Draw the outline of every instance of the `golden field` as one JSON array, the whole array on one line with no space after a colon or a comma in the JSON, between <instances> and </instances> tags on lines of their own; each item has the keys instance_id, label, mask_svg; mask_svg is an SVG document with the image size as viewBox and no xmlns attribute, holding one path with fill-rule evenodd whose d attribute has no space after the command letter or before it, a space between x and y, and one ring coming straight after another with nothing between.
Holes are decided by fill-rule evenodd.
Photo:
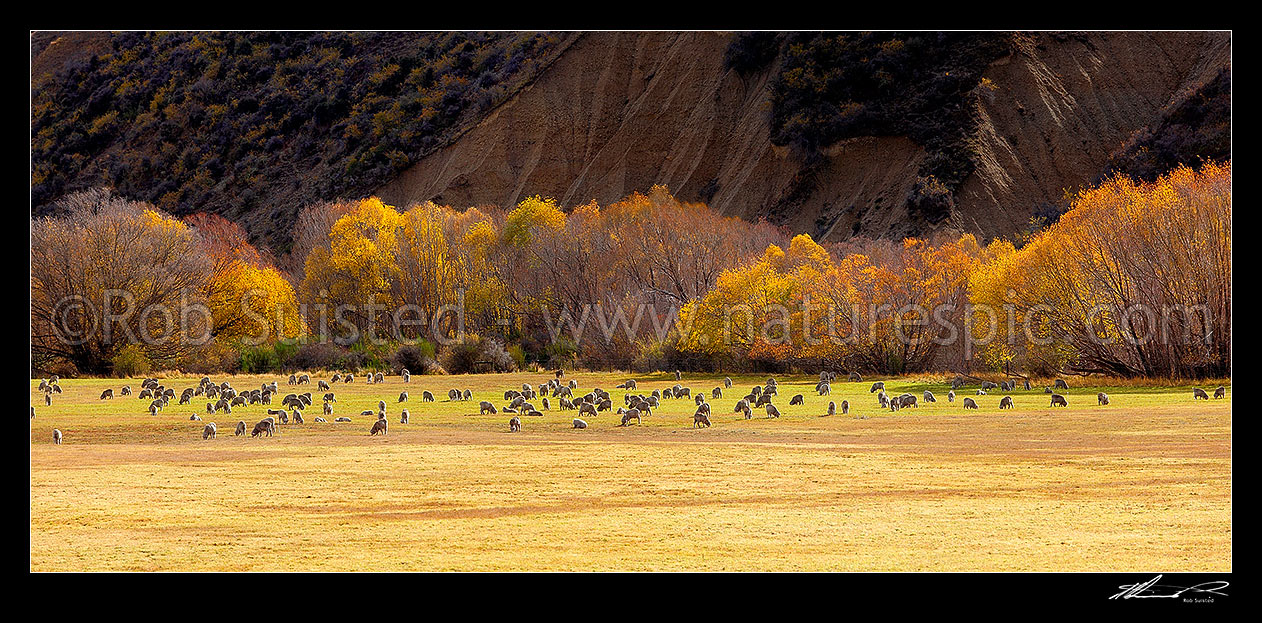
<instances>
[{"instance_id":1,"label":"golden field","mask_svg":"<svg viewBox=\"0 0 1262 623\"><path fill-rule=\"evenodd\" d=\"M894 412L879 409L869 383L834 383L832 397L815 396L813 376L778 377L780 419L731 413L734 402L767 377L741 376L714 404L713 427L693 430L691 399L669 400L640 426L619 427L617 415L603 411L584 431L570 428L576 412L553 409L509 434L506 414L478 416L480 399L502 406L504 390L546 381L546 374L524 374L391 378L383 385L334 384L336 416L349 415L352 424L313 424L321 392L313 386L288 387L281 375L214 377L241 390L278 380L282 393L311 390L317 402L304 425L281 425L275 438L233 437L233 424L260 420L268 406L237 407L232 414L206 415L203 396L152 417L135 396L97 400L103 388L140 387L139 379L63 380L49 408L32 380L30 565L32 570L274 570L481 571L520 570L997 571L1231 571L1231 399L1192 401L1191 385L1076 387L1065 393L1070 407L1052 409L1042 389L1012 391L1016 410L998 411L999 393L976 397L973 386L948 405L943 378L887 379L889 393L934 391L940 402ZM580 388L604 387L619 405L624 392L613 385L635 377L641 394L676 384L672 375L572 373ZM388 436L368 436L372 416L357 415L384 398L391 423ZM682 384L708 394L723 378L685 374ZM192 412L218 424L219 438L204 442ZM850 401L850 415L823 416L828 402ZM471 402L447 402L449 388L473 389ZM198 379L163 378L178 393ZM961 397L975 397L982 409L964 412ZM1097 407L1095 393L1108 391L1113 404ZM804 393L805 405L788 407L789 397ZM52 445L52 429L64 431L64 444ZM398 424L403 406L409 409L411 424ZM412 397L402 406L395 401L404 388ZM425 388L438 402L421 403Z\"/></svg>"}]
</instances>

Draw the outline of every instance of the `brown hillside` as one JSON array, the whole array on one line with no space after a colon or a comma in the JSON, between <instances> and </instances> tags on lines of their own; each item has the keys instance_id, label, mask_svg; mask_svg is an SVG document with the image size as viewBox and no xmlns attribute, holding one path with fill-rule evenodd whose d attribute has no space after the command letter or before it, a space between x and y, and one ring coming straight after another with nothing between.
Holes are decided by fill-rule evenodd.
<instances>
[{"instance_id":1,"label":"brown hillside","mask_svg":"<svg viewBox=\"0 0 1262 623\"><path fill-rule=\"evenodd\" d=\"M985 74L994 87L980 86L977 170L958 191L952 217L935 226L909 217L903 202L914 180L924 150L904 137L872 137L844 140L828 148L814 170L804 170L802 156L771 144L768 121L770 69L746 78L724 68L724 53L733 36L725 33L585 33L533 83L455 141L425 157L378 190L384 201L399 204L430 199L451 205L512 204L533 193L555 197L568 207L595 199L603 204L661 182L684 200L703 200L724 213L768 220L833 241L860 234L893 238L943 228L976 232L989 237L1020 231L1038 206L1060 203L1065 191L1089 183L1132 132L1150 122L1177 93L1206 80L1230 60L1230 39L1227 33L1102 33L1017 36L1014 54L995 63Z\"/></svg>"}]
</instances>

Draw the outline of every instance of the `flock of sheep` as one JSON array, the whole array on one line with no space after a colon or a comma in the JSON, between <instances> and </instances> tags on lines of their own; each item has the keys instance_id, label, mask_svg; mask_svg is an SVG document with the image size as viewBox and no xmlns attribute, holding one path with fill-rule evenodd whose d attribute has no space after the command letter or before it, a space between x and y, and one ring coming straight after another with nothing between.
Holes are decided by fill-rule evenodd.
<instances>
[{"instance_id":1,"label":"flock of sheep","mask_svg":"<svg viewBox=\"0 0 1262 623\"><path fill-rule=\"evenodd\" d=\"M480 401L479 414L511 413L509 431L521 431L521 417L542 417L555 399L558 409L579 411L572 421L573 429L587 429L586 417L595 417L602 411L613 411L620 419L620 426L639 424L665 401L688 399L694 403L693 428L711 427L711 400L720 399L733 385L731 378L724 378L721 386L696 393L679 383L683 373L675 371L676 384L669 388L652 390L649 394L631 392L638 389L636 380L629 380L614 387L625 391L623 405L614 410L610 393L597 387L577 397L575 393L579 386L576 380L563 381L564 370L556 370L553 377L535 387L528 383L503 393L505 404L498 408L490 401ZM217 384L204 376L196 386L183 389L176 404L187 405L202 396L206 401L205 414L231 414L234 407L265 405L267 415L248 430L251 437L271 437L279 424L305 424L303 412L312 408L313 392L292 392L277 401L273 398L280 393L278 382L262 383L259 388L238 390L226 381ZM778 394L778 382L770 377L764 385L756 386L736 402L733 411L751 420L753 409L762 408L768 418L780 418L780 412L774 402ZM136 397L148 401L147 410L151 416L163 411L176 397L175 389L166 387L156 378L144 378ZM327 381L318 378L316 385L322 392L322 416L314 416L313 423L327 423L336 401L333 385L355 383L354 373L336 373ZM884 380L872 384L869 393L876 393L879 407L893 411L918 406L918 397L907 392L894 397L886 394ZM369 430L369 435L388 435L387 403L380 399L376 410L362 410L360 416L376 416ZM1056 391L1069 389L1065 380L1056 378L1052 387L1044 387L1044 393L1051 395L1050 406L1068 407L1067 399ZM987 395L989 390L1016 391L1017 380L997 382L982 381L976 396ZM821 372L814 390L819 397L830 396L836 372ZM39 383L47 406L51 404L51 395L62 393L56 375ZM453 388L447 392L448 401L467 401L472 399L472 390ZM290 386L311 385L310 374L291 374L287 379ZM957 390L967 383L958 375L951 383L946 400L954 404ZM216 438L217 424L206 421L202 433L204 441ZM385 383L384 373L369 373L363 376L368 384ZM999 409L1014 409L1013 397L1007 394L999 400ZM975 397L961 397L963 409L979 409ZM233 429L236 436L247 434L247 423L241 419ZM1211 399L1205 389L1193 388L1193 399ZM792 406L805 404L804 394L795 394L787 403ZM839 406L830 400L824 415L836 415ZM1102 392L1097 394L1097 405L1109 405L1109 396ZM938 402L930 390L923 391L923 403ZM116 397L112 387L101 392L100 401ZM400 424L409 424L409 411L405 407L400 414ZM421 402L434 402L434 394L423 390ZM849 401L841 400L840 413L846 416L850 409ZM1225 386L1214 389L1214 399L1225 398ZM398 405L409 401L409 394L405 389L397 398ZM131 386L122 386L119 396L133 396ZM62 444L62 431L53 430L54 444ZM410 383L411 375L405 368L399 375L404 383ZM333 417L335 423L352 423L350 416ZM858 373L849 374L850 383L863 381ZM189 421L202 421L201 415L191 414ZM1024 380L1024 390L1031 390L1030 381ZM31 418L35 419L35 407L31 406ZM269 408L276 401L281 409Z\"/></svg>"}]
</instances>

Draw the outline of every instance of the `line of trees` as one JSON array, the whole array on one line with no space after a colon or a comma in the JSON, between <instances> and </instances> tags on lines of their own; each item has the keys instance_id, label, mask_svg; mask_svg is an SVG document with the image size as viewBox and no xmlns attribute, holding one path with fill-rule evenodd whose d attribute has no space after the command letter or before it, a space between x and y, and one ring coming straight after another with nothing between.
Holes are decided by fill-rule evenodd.
<instances>
[{"instance_id":1,"label":"line of trees","mask_svg":"<svg viewBox=\"0 0 1262 623\"><path fill-rule=\"evenodd\" d=\"M134 371L137 361L157 367L244 369L296 366L407 367L417 371L460 371L487 359L503 370L530 363L625 369L827 369L898 373L932 369L973 369L1100 372L1128 376L1222 376L1230 373L1230 167L1230 163L1175 171L1149 184L1118 178L1078 195L1060 221L1027 239L981 244L970 234L898 241L856 239L827 246L768 225L724 217L703 205L679 202L662 186L603 207L594 202L565 211L553 200L533 196L510 208L487 206L459 210L426 202L400 210L374 199L307 206L292 225L294 246L279 259L251 246L242 228L215 215L195 215L181 220L99 189L69 196L56 217L39 218L32 223L32 352L37 370L69 365L83 373ZM127 313L152 307L199 311L173 331L163 314Z\"/></svg>"}]
</instances>

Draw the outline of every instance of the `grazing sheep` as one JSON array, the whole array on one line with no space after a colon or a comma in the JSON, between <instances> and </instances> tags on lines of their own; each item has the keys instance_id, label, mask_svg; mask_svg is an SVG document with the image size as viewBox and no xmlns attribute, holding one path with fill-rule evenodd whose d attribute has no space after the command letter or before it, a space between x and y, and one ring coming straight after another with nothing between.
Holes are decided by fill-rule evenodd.
<instances>
[{"instance_id":1,"label":"grazing sheep","mask_svg":"<svg viewBox=\"0 0 1262 623\"><path fill-rule=\"evenodd\" d=\"M620 426L627 426L632 419L636 420L637 424L642 424L642 419L638 409L630 409L622 415Z\"/></svg>"},{"instance_id":2,"label":"grazing sheep","mask_svg":"<svg viewBox=\"0 0 1262 623\"><path fill-rule=\"evenodd\" d=\"M422 402L434 402L435 400L434 396L431 392L427 391L423 391L422 396Z\"/></svg>"},{"instance_id":3,"label":"grazing sheep","mask_svg":"<svg viewBox=\"0 0 1262 623\"><path fill-rule=\"evenodd\" d=\"M189 418L190 421L201 421L202 419L199 415L195 414L191 414Z\"/></svg>"},{"instance_id":4,"label":"grazing sheep","mask_svg":"<svg viewBox=\"0 0 1262 623\"><path fill-rule=\"evenodd\" d=\"M575 418L572 423L574 429L587 429L587 423L581 419Z\"/></svg>"},{"instance_id":5,"label":"grazing sheep","mask_svg":"<svg viewBox=\"0 0 1262 623\"><path fill-rule=\"evenodd\" d=\"M47 406L51 406L51 394L45 394L45 405Z\"/></svg>"},{"instance_id":6,"label":"grazing sheep","mask_svg":"<svg viewBox=\"0 0 1262 623\"><path fill-rule=\"evenodd\" d=\"M580 415L589 414L594 417L598 414L596 411L595 406L590 403L582 403L579 409Z\"/></svg>"},{"instance_id":7,"label":"grazing sheep","mask_svg":"<svg viewBox=\"0 0 1262 623\"><path fill-rule=\"evenodd\" d=\"M1109 397L1106 393L1100 392L1097 396L1098 405L1100 406L1109 405Z\"/></svg>"},{"instance_id":8,"label":"grazing sheep","mask_svg":"<svg viewBox=\"0 0 1262 623\"><path fill-rule=\"evenodd\" d=\"M827 395L831 395L831 386L829 382L824 381L817 384L816 389L818 395L822 396Z\"/></svg>"},{"instance_id":9,"label":"grazing sheep","mask_svg":"<svg viewBox=\"0 0 1262 623\"><path fill-rule=\"evenodd\" d=\"M963 400L963 409L978 409L978 406L972 398L966 397Z\"/></svg>"},{"instance_id":10,"label":"grazing sheep","mask_svg":"<svg viewBox=\"0 0 1262 623\"><path fill-rule=\"evenodd\" d=\"M409 413L407 409L402 409L401 415L400 424L409 424Z\"/></svg>"},{"instance_id":11,"label":"grazing sheep","mask_svg":"<svg viewBox=\"0 0 1262 623\"><path fill-rule=\"evenodd\" d=\"M881 408L888 408L890 404L889 398L885 392L881 391L878 395L878 401Z\"/></svg>"},{"instance_id":12,"label":"grazing sheep","mask_svg":"<svg viewBox=\"0 0 1262 623\"><path fill-rule=\"evenodd\" d=\"M1049 406L1053 407L1058 405L1060 406L1067 407L1067 402L1064 396L1057 394L1053 394L1051 397L1051 402Z\"/></svg>"},{"instance_id":13,"label":"grazing sheep","mask_svg":"<svg viewBox=\"0 0 1262 623\"><path fill-rule=\"evenodd\" d=\"M210 422L205 425L203 429L203 440L211 439L215 438L217 434L217 428L215 422Z\"/></svg>"},{"instance_id":14,"label":"grazing sheep","mask_svg":"<svg viewBox=\"0 0 1262 623\"><path fill-rule=\"evenodd\" d=\"M852 382L862 382L862 376L856 372L852 372L849 376L849 380Z\"/></svg>"},{"instance_id":15,"label":"grazing sheep","mask_svg":"<svg viewBox=\"0 0 1262 623\"><path fill-rule=\"evenodd\" d=\"M463 400L467 401L471 399L472 395L472 394L471 390L467 389L463 392L462 396L462 400Z\"/></svg>"},{"instance_id":16,"label":"grazing sheep","mask_svg":"<svg viewBox=\"0 0 1262 623\"><path fill-rule=\"evenodd\" d=\"M273 436L275 425L274 421L269 418L256 423L251 433L251 437L256 437L263 435L269 437Z\"/></svg>"},{"instance_id":17,"label":"grazing sheep","mask_svg":"<svg viewBox=\"0 0 1262 623\"><path fill-rule=\"evenodd\" d=\"M372 426L370 430L370 435L375 435L380 434L384 435L388 434L388 421L384 419L378 419Z\"/></svg>"},{"instance_id":18,"label":"grazing sheep","mask_svg":"<svg viewBox=\"0 0 1262 623\"><path fill-rule=\"evenodd\" d=\"M516 432L520 431L521 427L521 422L518 417L514 416L509 420L509 424L510 432Z\"/></svg>"},{"instance_id":19,"label":"grazing sheep","mask_svg":"<svg viewBox=\"0 0 1262 623\"><path fill-rule=\"evenodd\" d=\"M240 436L246 433L246 423L243 421L239 421L235 428L234 436Z\"/></svg>"},{"instance_id":20,"label":"grazing sheep","mask_svg":"<svg viewBox=\"0 0 1262 623\"><path fill-rule=\"evenodd\" d=\"M291 374L288 379L288 385L295 385L297 381L296 380L296 376Z\"/></svg>"},{"instance_id":21,"label":"grazing sheep","mask_svg":"<svg viewBox=\"0 0 1262 623\"><path fill-rule=\"evenodd\" d=\"M401 373L401 376L404 383L410 383L410 377L411 375L408 370L404 369Z\"/></svg>"},{"instance_id":22,"label":"grazing sheep","mask_svg":"<svg viewBox=\"0 0 1262 623\"><path fill-rule=\"evenodd\" d=\"M1054 389L1069 390L1067 383L1062 379L1057 378L1054 382Z\"/></svg>"},{"instance_id":23,"label":"grazing sheep","mask_svg":"<svg viewBox=\"0 0 1262 623\"><path fill-rule=\"evenodd\" d=\"M1044 392L1045 394L1049 394L1053 393L1052 389L1049 387L1045 387L1045 391Z\"/></svg>"},{"instance_id":24,"label":"grazing sheep","mask_svg":"<svg viewBox=\"0 0 1262 623\"><path fill-rule=\"evenodd\" d=\"M1199 388L1193 388L1194 400L1198 399L1202 399L1209 400L1209 396L1203 389Z\"/></svg>"},{"instance_id":25,"label":"grazing sheep","mask_svg":"<svg viewBox=\"0 0 1262 623\"><path fill-rule=\"evenodd\" d=\"M353 421L350 417L342 416L334 419L335 422L340 422L349 423Z\"/></svg>"},{"instance_id":26,"label":"grazing sheep","mask_svg":"<svg viewBox=\"0 0 1262 623\"><path fill-rule=\"evenodd\" d=\"M132 391L130 387L131 386L125 386L121 388L120 394L123 396L128 396L132 395Z\"/></svg>"},{"instance_id":27,"label":"grazing sheep","mask_svg":"<svg viewBox=\"0 0 1262 623\"><path fill-rule=\"evenodd\" d=\"M115 396L112 388L103 391L100 397L100 400L111 399Z\"/></svg>"},{"instance_id":28,"label":"grazing sheep","mask_svg":"<svg viewBox=\"0 0 1262 623\"><path fill-rule=\"evenodd\" d=\"M983 381L982 386L982 390L986 390L994 388L998 388L998 385L992 382L988 381Z\"/></svg>"},{"instance_id":29,"label":"grazing sheep","mask_svg":"<svg viewBox=\"0 0 1262 623\"><path fill-rule=\"evenodd\" d=\"M986 395L987 393L985 389L981 389L977 390L977 395Z\"/></svg>"},{"instance_id":30,"label":"grazing sheep","mask_svg":"<svg viewBox=\"0 0 1262 623\"><path fill-rule=\"evenodd\" d=\"M63 436L62 432L58 429L54 429L52 434L53 440L54 445L61 445L62 443Z\"/></svg>"},{"instance_id":31,"label":"grazing sheep","mask_svg":"<svg viewBox=\"0 0 1262 623\"><path fill-rule=\"evenodd\" d=\"M693 425L694 429L702 426L706 427L710 427L711 423L707 413L694 413L694 423Z\"/></svg>"},{"instance_id":32,"label":"grazing sheep","mask_svg":"<svg viewBox=\"0 0 1262 623\"><path fill-rule=\"evenodd\" d=\"M576 380L575 379L571 379L568 384L569 389L576 389L578 388L578 384Z\"/></svg>"},{"instance_id":33,"label":"grazing sheep","mask_svg":"<svg viewBox=\"0 0 1262 623\"><path fill-rule=\"evenodd\" d=\"M481 401L480 404L480 415L484 415L488 413L495 414L497 413L497 411L493 404L487 401Z\"/></svg>"},{"instance_id":34,"label":"grazing sheep","mask_svg":"<svg viewBox=\"0 0 1262 623\"><path fill-rule=\"evenodd\" d=\"M296 410L292 412L291 416L295 424L303 424L305 423L301 412Z\"/></svg>"},{"instance_id":35,"label":"grazing sheep","mask_svg":"<svg viewBox=\"0 0 1262 623\"><path fill-rule=\"evenodd\" d=\"M734 408L734 413L738 413L748 409L749 405L749 400L743 399L737 402Z\"/></svg>"},{"instance_id":36,"label":"grazing sheep","mask_svg":"<svg viewBox=\"0 0 1262 623\"><path fill-rule=\"evenodd\" d=\"M542 398L543 410L550 410L550 403L547 397ZM609 402L608 401L602 403L607 410Z\"/></svg>"},{"instance_id":37,"label":"grazing sheep","mask_svg":"<svg viewBox=\"0 0 1262 623\"><path fill-rule=\"evenodd\" d=\"M835 403L830 401L828 407L826 415L829 416L835 415L836 411L836 407Z\"/></svg>"},{"instance_id":38,"label":"grazing sheep","mask_svg":"<svg viewBox=\"0 0 1262 623\"><path fill-rule=\"evenodd\" d=\"M409 396L408 397L408 392L404 391L399 395L398 402L399 403L401 403L407 401Z\"/></svg>"},{"instance_id":39,"label":"grazing sheep","mask_svg":"<svg viewBox=\"0 0 1262 623\"><path fill-rule=\"evenodd\" d=\"M327 423L327 419L318 416L314 418L313 422L316 423Z\"/></svg>"},{"instance_id":40,"label":"grazing sheep","mask_svg":"<svg viewBox=\"0 0 1262 623\"><path fill-rule=\"evenodd\" d=\"M765 406L766 413L768 418L779 418L780 414L777 408L772 404L769 401Z\"/></svg>"},{"instance_id":41,"label":"grazing sheep","mask_svg":"<svg viewBox=\"0 0 1262 623\"><path fill-rule=\"evenodd\" d=\"M1029 380L1025 378L1024 383L1024 389L1028 391L1031 390L1031 385Z\"/></svg>"},{"instance_id":42,"label":"grazing sheep","mask_svg":"<svg viewBox=\"0 0 1262 623\"><path fill-rule=\"evenodd\" d=\"M344 376L343 382L346 384L349 384L354 382L354 375L349 373Z\"/></svg>"},{"instance_id":43,"label":"grazing sheep","mask_svg":"<svg viewBox=\"0 0 1262 623\"><path fill-rule=\"evenodd\" d=\"M681 373L678 369L674 372L676 381L680 381L681 379Z\"/></svg>"},{"instance_id":44,"label":"grazing sheep","mask_svg":"<svg viewBox=\"0 0 1262 623\"><path fill-rule=\"evenodd\" d=\"M843 400L841 404L841 408L842 412L843 415L848 414L849 409L849 405L847 400Z\"/></svg>"},{"instance_id":45,"label":"grazing sheep","mask_svg":"<svg viewBox=\"0 0 1262 623\"><path fill-rule=\"evenodd\" d=\"M929 403L936 403L936 399L930 390L925 390L923 396L924 402Z\"/></svg>"},{"instance_id":46,"label":"grazing sheep","mask_svg":"<svg viewBox=\"0 0 1262 623\"><path fill-rule=\"evenodd\" d=\"M333 410L331 403L325 402L323 405L323 415L331 415Z\"/></svg>"},{"instance_id":47,"label":"grazing sheep","mask_svg":"<svg viewBox=\"0 0 1262 623\"><path fill-rule=\"evenodd\" d=\"M317 385L318 389L324 391L331 389L329 383L323 380L318 380Z\"/></svg>"},{"instance_id":48,"label":"grazing sheep","mask_svg":"<svg viewBox=\"0 0 1262 623\"><path fill-rule=\"evenodd\" d=\"M711 399L718 399L722 398L722 388L716 387L711 391Z\"/></svg>"},{"instance_id":49,"label":"grazing sheep","mask_svg":"<svg viewBox=\"0 0 1262 623\"><path fill-rule=\"evenodd\" d=\"M310 376L306 374L301 374L297 380L297 384L310 384Z\"/></svg>"},{"instance_id":50,"label":"grazing sheep","mask_svg":"<svg viewBox=\"0 0 1262 623\"><path fill-rule=\"evenodd\" d=\"M383 383L384 381L384 374L380 372L376 373L375 378L376 383Z\"/></svg>"},{"instance_id":51,"label":"grazing sheep","mask_svg":"<svg viewBox=\"0 0 1262 623\"><path fill-rule=\"evenodd\" d=\"M762 406L770 406L772 403L772 395L764 393L756 399L755 407Z\"/></svg>"},{"instance_id":52,"label":"grazing sheep","mask_svg":"<svg viewBox=\"0 0 1262 623\"><path fill-rule=\"evenodd\" d=\"M902 408L909 406L918 408L917 400L916 396L906 393L900 396L899 407Z\"/></svg>"},{"instance_id":53,"label":"grazing sheep","mask_svg":"<svg viewBox=\"0 0 1262 623\"><path fill-rule=\"evenodd\" d=\"M802 394L797 394L790 399L789 405L791 406L800 405L804 403L804 398Z\"/></svg>"},{"instance_id":54,"label":"grazing sheep","mask_svg":"<svg viewBox=\"0 0 1262 623\"><path fill-rule=\"evenodd\" d=\"M955 394L954 390L950 390L948 394L948 401L949 403L953 403L955 398Z\"/></svg>"},{"instance_id":55,"label":"grazing sheep","mask_svg":"<svg viewBox=\"0 0 1262 623\"><path fill-rule=\"evenodd\" d=\"M724 380L724 387L727 388L731 388L732 386L732 381L729 377L725 377Z\"/></svg>"},{"instance_id":56,"label":"grazing sheep","mask_svg":"<svg viewBox=\"0 0 1262 623\"><path fill-rule=\"evenodd\" d=\"M999 403L999 409L1014 409L1014 405L1011 396L1004 396Z\"/></svg>"},{"instance_id":57,"label":"grazing sheep","mask_svg":"<svg viewBox=\"0 0 1262 623\"><path fill-rule=\"evenodd\" d=\"M1216 399L1221 399L1225 398L1225 391L1226 391L1224 386L1220 386L1215 389L1213 396Z\"/></svg>"},{"instance_id":58,"label":"grazing sheep","mask_svg":"<svg viewBox=\"0 0 1262 623\"><path fill-rule=\"evenodd\" d=\"M872 384L870 389L870 393L873 393L879 390L884 390L885 386L884 382L876 382Z\"/></svg>"}]
</instances>

